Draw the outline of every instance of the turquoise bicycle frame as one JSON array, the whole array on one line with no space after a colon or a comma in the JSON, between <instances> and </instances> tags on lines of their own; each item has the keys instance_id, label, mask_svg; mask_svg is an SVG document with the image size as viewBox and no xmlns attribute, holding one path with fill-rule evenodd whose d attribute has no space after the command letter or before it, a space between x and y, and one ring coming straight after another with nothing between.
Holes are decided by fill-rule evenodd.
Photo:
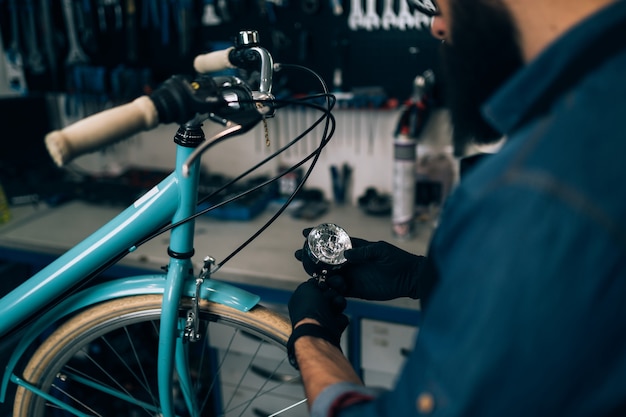
<instances>
[{"instance_id":1,"label":"turquoise bicycle frame","mask_svg":"<svg viewBox=\"0 0 626 417\"><path fill-rule=\"evenodd\" d=\"M122 252L135 250L134 244L149 233L169 222L176 223L194 214L196 209L200 159L196 159L190 166L188 176L182 175L182 166L195 148L177 145L176 170L116 217L0 300L0 338L37 313L41 315L28 328L12 354L2 379L0 402L4 402L9 382L26 387L56 403L62 408L78 416L84 415L40 392L14 374L14 369L27 348L50 324L82 308L120 297L144 294L163 294L162 311L160 329L158 382L162 416L175 417L172 398L172 372L177 363L181 371L186 360L183 348L177 348L182 336L182 330L179 325L178 310L179 301L182 296L195 297L196 285L191 258L193 254L194 220L171 229L169 252L170 258L167 273L129 277L91 287L71 296L43 313L42 309L52 300L61 296L93 271L97 271ZM246 312L259 302L259 296L225 283L209 279L203 282L200 293L200 298L234 307ZM187 395L188 404L192 404L193 399Z\"/></svg>"}]
</instances>

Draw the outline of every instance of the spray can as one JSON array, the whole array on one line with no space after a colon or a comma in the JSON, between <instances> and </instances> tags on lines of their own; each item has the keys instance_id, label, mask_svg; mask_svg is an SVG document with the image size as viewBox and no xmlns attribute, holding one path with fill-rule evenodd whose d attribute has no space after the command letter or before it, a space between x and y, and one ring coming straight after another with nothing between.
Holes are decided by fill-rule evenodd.
<instances>
[{"instance_id":1,"label":"spray can","mask_svg":"<svg viewBox=\"0 0 626 417\"><path fill-rule=\"evenodd\" d=\"M394 150L392 196L392 233L395 238L401 240L406 240L414 237L415 225L415 201L416 183L415 179L417 158L416 157L417 141L404 135L400 135L394 139Z\"/></svg>"},{"instance_id":2,"label":"spray can","mask_svg":"<svg viewBox=\"0 0 626 417\"><path fill-rule=\"evenodd\" d=\"M415 232L415 220L417 144L430 113L429 98L428 94L434 83L434 75L432 71L428 70L421 75L417 75L414 81L412 98L406 105L401 115L395 131L394 150L392 196L392 232L394 237L400 240L406 240L412 238Z\"/></svg>"}]
</instances>

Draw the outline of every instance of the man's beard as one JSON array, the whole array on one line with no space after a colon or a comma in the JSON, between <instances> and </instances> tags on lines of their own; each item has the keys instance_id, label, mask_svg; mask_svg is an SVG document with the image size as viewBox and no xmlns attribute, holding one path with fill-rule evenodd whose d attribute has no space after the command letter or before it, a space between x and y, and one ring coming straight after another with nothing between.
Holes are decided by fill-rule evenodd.
<instances>
[{"instance_id":1,"label":"man's beard","mask_svg":"<svg viewBox=\"0 0 626 417\"><path fill-rule=\"evenodd\" d=\"M523 57L515 24L507 10L500 0L492 1L488 4L483 0L451 0L451 16L452 20L451 39L442 46L442 55L445 79L444 84L446 104L450 111L454 134L455 149L463 150L468 143L486 144L495 142L503 136L494 129L481 116L480 109L487 99L514 73L524 65Z\"/></svg>"}]
</instances>

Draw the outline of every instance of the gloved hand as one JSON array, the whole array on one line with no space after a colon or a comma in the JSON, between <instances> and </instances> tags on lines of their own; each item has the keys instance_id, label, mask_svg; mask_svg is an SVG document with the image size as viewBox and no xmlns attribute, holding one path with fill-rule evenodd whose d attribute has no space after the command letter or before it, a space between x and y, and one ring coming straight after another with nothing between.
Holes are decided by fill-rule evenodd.
<instances>
[{"instance_id":1,"label":"gloved hand","mask_svg":"<svg viewBox=\"0 0 626 417\"><path fill-rule=\"evenodd\" d=\"M294 327L302 320L307 318L316 320L319 324L302 324L294 329L287 345L290 363L297 368L294 351L294 343L300 336L309 336L318 337L328 341L339 348L341 335L349 323L347 316L343 314L347 301L335 290L331 288L322 288L314 277L299 285L290 298L288 306L291 322Z\"/></svg>"},{"instance_id":2,"label":"gloved hand","mask_svg":"<svg viewBox=\"0 0 626 417\"><path fill-rule=\"evenodd\" d=\"M415 255L383 241L371 242L363 239L351 237L352 248L344 252L347 263L326 280L327 284L344 296L369 300L385 301L401 297L419 298L419 271L426 258L422 256ZM304 252L300 249L296 251L295 257L302 262ZM303 234L306 238L311 228L303 229Z\"/></svg>"}]
</instances>

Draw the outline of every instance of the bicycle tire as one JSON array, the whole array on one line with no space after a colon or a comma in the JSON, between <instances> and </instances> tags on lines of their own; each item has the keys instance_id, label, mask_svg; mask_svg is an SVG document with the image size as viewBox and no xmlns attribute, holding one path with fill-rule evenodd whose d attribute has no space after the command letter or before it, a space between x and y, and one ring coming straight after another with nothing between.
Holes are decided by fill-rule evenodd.
<instances>
[{"instance_id":1,"label":"bicycle tire","mask_svg":"<svg viewBox=\"0 0 626 417\"><path fill-rule=\"evenodd\" d=\"M156 383L156 357L159 319L162 295L139 295L108 301L90 308L69 319L55 330L37 349L23 370L23 378L58 399L62 399L87 415L124 417L150 416L160 415ZM302 400L305 396L297 373L286 362L285 346L292 327L285 317L259 305L247 312L211 302L201 301L200 316L202 328L209 331L201 342L186 342L197 401L204 406L198 415L266 417ZM58 416L59 409L43 398L22 387L17 388L13 417L41 417ZM174 395L177 417L190 415L182 405L181 389L175 382ZM114 392L114 396L88 387L81 378L102 383ZM284 416L308 416L307 406L300 405L285 412ZM180 312L182 318L189 309L190 299L182 299ZM128 403L128 396L140 401L140 405Z\"/></svg>"}]
</instances>

